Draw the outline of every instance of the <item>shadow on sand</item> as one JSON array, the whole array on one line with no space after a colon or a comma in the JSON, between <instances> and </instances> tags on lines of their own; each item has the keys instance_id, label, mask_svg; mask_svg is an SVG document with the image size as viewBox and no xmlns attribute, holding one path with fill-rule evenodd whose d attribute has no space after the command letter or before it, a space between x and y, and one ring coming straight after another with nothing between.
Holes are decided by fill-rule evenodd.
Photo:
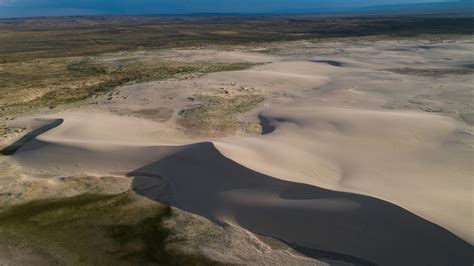
<instances>
[{"instance_id":1,"label":"shadow on sand","mask_svg":"<svg viewBox=\"0 0 474 266\"><path fill-rule=\"evenodd\" d=\"M287 242L306 255L319 259L327 259L351 262L360 265L472 265L473 246L443 228L393 204L371 197L328 190L308 185L280 180L251 170L225 157L210 143L199 143L186 146L180 151L128 174L134 178L133 188L137 193L157 201L165 201L173 206L205 217L218 223L232 222L256 233L273 237Z\"/></svg>"},{"instance_id":2,"label":"shadow on sand","mask_svg":"<svg viewBox=\"0 0 474 266\"><path fill-rule=\"evenodd\" d=\"M49 123L43 126L28 133L21 138L10 145L4 148L0 151L1 154L6 155L12 155L19 149L27 143L36 137L62 124L65 121L62 119L54 119Z\"/></svg>"},{"instance_id":3,"label":"shadow on sand","mask_svg":"<svg viewBox=\"0 0 474 266\"><path fill-rule=\"evenodd\" d=\"M311 60L311 62L318 63L325 63L332 66L339 67L343 67L345 64L339 61L331 60Z\"/></svg>"}]
</instances>

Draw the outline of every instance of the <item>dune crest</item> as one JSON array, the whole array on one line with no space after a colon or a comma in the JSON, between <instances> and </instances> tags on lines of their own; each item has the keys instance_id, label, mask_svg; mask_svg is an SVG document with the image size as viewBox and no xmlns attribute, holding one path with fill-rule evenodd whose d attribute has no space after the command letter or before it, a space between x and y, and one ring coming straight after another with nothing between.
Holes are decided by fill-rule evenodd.
<instances>
[{"instance_id":1,"label":"dune crest","mask_svg":"<svg viewBox=\"0 0 474 266\"><path fill-rule=\"evenodd\" d=\"M292 122L276 122L274 131L265 136L248 139L230 139L215 141L216 148L225 156L253 170L281 179L342 191L351 192L374 196L395 203L445 227L469 241L474 239L470 224L463 222L471 220L470 203L464 201L470 194L473 168L467 155L473 152L465 146L446 147L446 143L455 139L457 125L455 121L438 115L401 111L380 111L337 108L316 108L309 106L305 107L270 110L265 110L266 117L275 121L284 117ZM448 177L456 178L456 186L451 185ZM442 198L439 193L456 196ZM458 154L467 154L459 159ZM444 162L438 166L433 162ZM434 188L438 193L433 193Z\"/></svg>"}]
</instances>

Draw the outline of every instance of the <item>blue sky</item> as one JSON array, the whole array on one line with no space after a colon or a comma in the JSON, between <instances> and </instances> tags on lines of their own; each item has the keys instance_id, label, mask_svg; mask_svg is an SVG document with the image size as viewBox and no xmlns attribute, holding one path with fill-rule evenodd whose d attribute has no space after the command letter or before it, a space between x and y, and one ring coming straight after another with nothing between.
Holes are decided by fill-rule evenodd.
<instances>
[{"instance_id":1,"label":"blue sky","mask_svg":"<svg viewBox=\"0 0 474 266\"><path fill-rule=\"evenodd\" d=\"M348 8L357 8L378 5L405 4L416 3L449 1L447 0L0 0L0 17L12 17L62 15L87 15L110 14L126 14L130 15L147 14L166 14L189 13L215 12L228 13L263 13L280 12L286 10L304 10Z\"/></svg>"}]
</instances>

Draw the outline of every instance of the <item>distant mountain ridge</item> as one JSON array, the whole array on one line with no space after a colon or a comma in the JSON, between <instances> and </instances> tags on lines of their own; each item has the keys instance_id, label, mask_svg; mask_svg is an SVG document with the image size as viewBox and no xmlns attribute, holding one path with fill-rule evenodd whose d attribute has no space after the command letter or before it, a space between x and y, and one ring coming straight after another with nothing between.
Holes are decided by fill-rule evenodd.
<instances>
[{"instance_id":1,"label":"distant mountain ridge","mask_svg":"<svg viewBox=\"0 0 474 266\"><path fill-rule=\"evenodd\" d=\"M458 0L460 1L444 2L437 2L421 3L405 4L383 5L378 5L356 8L334 8L330 9L326 8L322 9L301 9L279 10L275 11L276 14L443 14L452 13L470 15L474 15L474 0Z\"/></svg>"},{"instance_id":2,"label":"distant mountain ridge","mask_svg":"<svg viewBox=\"0 0 474 266\"><path fill-rule=\"evenodd\" d=\"M474 11L474 0L460 0L462 1L450 2L445 2L423 3L410 4L396 5L386 5L374 6L365 8L368 12L372 11L373 12L381 11L390 12L400 12L406 14L407 12L418 13L418 14L423 13L469 13L472 15Z\"/></svg>"}]
</instances>

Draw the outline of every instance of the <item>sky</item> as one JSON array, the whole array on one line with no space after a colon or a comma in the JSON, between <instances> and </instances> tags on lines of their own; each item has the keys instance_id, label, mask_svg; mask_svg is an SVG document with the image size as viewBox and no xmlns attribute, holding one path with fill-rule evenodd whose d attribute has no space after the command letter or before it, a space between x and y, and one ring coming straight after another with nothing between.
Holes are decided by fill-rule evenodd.
<instances>
[{"instance_id":1,"label":"sky","mask_svg":"<svg viewBox=\"0 0 474 266\"><path fill-rule=\"evenodd\" d=\"M154 14L174 14L197 13L270 13L297 10L342 9L360 8L369 6L437 2L450 1L448 0L0 0L0 17L50 16L73 15L131 15Z\"/></svg>"}]
</instances>

